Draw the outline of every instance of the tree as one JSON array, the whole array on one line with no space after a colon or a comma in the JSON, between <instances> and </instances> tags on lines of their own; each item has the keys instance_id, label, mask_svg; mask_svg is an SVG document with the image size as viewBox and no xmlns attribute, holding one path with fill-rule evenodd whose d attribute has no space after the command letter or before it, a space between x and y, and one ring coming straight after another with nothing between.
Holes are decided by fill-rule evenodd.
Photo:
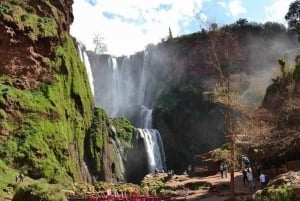
<instances>
[{"instance_id":1,"label":"tree","mask_svg":"<svg viewBox=\"0 0 300 201\"><path fill-rule=\"evenodd\" d=\"M248 20L244 18L240 18L240 19L236 21L236 24L241 27L242 27L248 24Z\"/></svg>"},{"instance_id":2,"label":"tree","mask_svg":"<svg viewBox=\"0 0 300 201\"><path fill-rule=\"evenodd\" d=\"M235 196L235 187L234 180L235 162L236 142L234 130L233 126L232 111L233 104L236 103L235 93L231 90L230 85L230 71L232 67L234 60L238 60L240 57L240 51L238 42L238 38L229 30L219 29L216 23L212 23L210 26L210 30L208 33L209 51L207 64L213 67L217 75L218 79L219 86L215 88L212 99L217 102L223 104L224 108L224 115L226 127L226 136L229 142L231 147L230 160L231 165L230 172L230 193L232 198L236 197Z\"/></svg>"},{"instance_id":3,"label":"tree","mask_svg":"<svg viewBox=\"0 0 300 201\"><path fill-rule=\"evenodd\" d=\"M100 35L102 34L95 34L93 40L93 44L95 44L95 47L94 52L97 54L102 54L106 52L107 50L107 46L104 42L104 38Z\"/></svg>"},{"instance_id":4,"label":"tree","mask_svg":"<svg viewBox=\"0 0 300 201\"><path fill-rule=\"evenodd\" d=\"M288 12L285 16L286 21L287 20L289 28L293 30L297 33L300 34L300 0L297 0L290 4Z\"/></svg>"}]
</instances>

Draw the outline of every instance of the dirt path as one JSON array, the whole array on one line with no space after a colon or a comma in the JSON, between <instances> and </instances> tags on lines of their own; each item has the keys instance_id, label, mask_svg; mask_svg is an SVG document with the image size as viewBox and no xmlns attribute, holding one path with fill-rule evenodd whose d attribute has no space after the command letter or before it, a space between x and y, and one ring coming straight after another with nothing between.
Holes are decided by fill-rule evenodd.
<instances>
[{"instance_id":1,"label":"dirt path","mask_svg":"<svg viewBox=\"0 0 300 201\"><path fill-rule=\"evenodd\" d=\"M200 201L222 201L227 200L230 196L229 186L230 184L230 175L226 178L221 178L220 174L204 177L193 177L189 178L186 176L178 176L178 181L167 184L175 188L179 186L184 186L190 183L205 182L210 183L211 187L203 188L198 190L182 189L176 190L179 195L176 200ZM252 197L253 193L257 190L250 190L247 184L245 185L243 184L242 173L240 172L235 172L235 187L236 197L240 197L240 200L245 200L248 198ZM256 181L254 186L258 187L258 182Z\"/></svg>"}]
</instances>

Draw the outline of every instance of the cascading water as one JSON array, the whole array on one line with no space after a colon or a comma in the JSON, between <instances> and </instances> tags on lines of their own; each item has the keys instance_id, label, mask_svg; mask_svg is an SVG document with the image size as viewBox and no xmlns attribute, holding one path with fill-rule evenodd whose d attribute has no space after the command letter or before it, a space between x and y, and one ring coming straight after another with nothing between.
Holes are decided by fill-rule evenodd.
<instances>
[{"instance_id":1,"label":"cascading water","mask_svg":"<svg viewBox=\"0 0 300 201\"><path fill-rule=\"evenodd\" d=\"M141 108L140 115L140 123L142 128L137 128L137 134L138 132L137 138L142 138L144 142L145 148L146 146L146 151L148 162L148 168L150 172L153 172L155 169L160 170L166 170L165 154L162 140L159 131L155 129L151 129L152 127L152 110L149 109L143 105Z\"/></svg>"},{"instance_id":2,"label":"cascading water","mask_svg":"<svg viewBox=\"0 0 300 201\"><path fill-rule=\"evenodd\" d=\"M81 44L78 44L78 53L80 58L83 63L84 61L84 63L86 67L88 77L90 86L91 88L92 93L94 96L94 81L92 72L89 60L87 55L85 51L82 51L83 48Z\"/></svg>"},{"instance_id":3,"label":"cascading water","mask_svg":"<svg viewBox=\"0 0 300 201\"><path fill-rule=\"evenodd\" d=\"M133 55L129 57L116 58L108 55L99 55L89 56L92 68L94 69L95 97L95 103L97 107L104 108L107 113L112 117L124 117L130 120L133 125L138 128L136 132L138 138L143 140L148 162L148 172L152 172L155 169L166 170L164 149L158 130L152 128L152 108L158 88L156 79L153 70L150 61L150 56L146 50L143 55L139 54Z\"/></svg>"},{"instance_id":4,"label":"cascading water","mask_svg":"<svg viewBox=\"0 0 300 201\"><path fill-rule=\"evenodd\" d=\"M120 85L118 81L119 79L120 81L118 67L115 58L110 58L109 63L110 70L113 72L112 75L112 83L114 87L112 89L112 97L118 97L118 93L120 92ZM118 168L120 172L120 176L119 180L124 180L125 171L124 164L122 158L122 152L119 140L116 133L115 128L112 128L115 137L112 141L114 147L115 153L117 157L119 162L117 165L119 166ZM94 81L91 67L89 59L87 53L83 50L83 46L80 44L78 44L78 53L80 58L85 64L89 80L89 81L93 96L95 95L94 90ZM110 112L111 116L116 116L117 112L121 109L117 106L121 105L119 99L115 98L113 98L111 110L107 110ZM90 175L90 174L87 167L85 163L84 164L84 168L85 172L89 172L86 174Z\"/></svg>"},{"instance_id":5,"label":"cascading water","mask_svg":"<svg viewBox=\"0 0 300 201\"><path fill-rule=\"evenodd\" d=\"M116 155L118 159L119 163L118 162L119 167L118 167L120 171L120 174L121 178L119 178L122 182L124 179L125 171L124 164L122 158L122 150L121 148L119 139L117 138L116 129L113 127L112 129L115 135L114 136L115 138L112 142L114 146L114 150L116 151Z\"/></svg>"}]
</instances>

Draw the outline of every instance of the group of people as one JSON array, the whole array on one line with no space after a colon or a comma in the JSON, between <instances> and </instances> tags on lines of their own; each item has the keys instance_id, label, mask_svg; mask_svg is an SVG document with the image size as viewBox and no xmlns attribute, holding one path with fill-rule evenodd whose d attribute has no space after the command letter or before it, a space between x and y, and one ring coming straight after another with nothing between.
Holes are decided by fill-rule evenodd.
<instances>
[{"instance_id":1,"label":"group of people","mask_svg":"<svg viewBox=\"0 0 300 201\"><path fill-rule=\"evenodd\" d=\"M242 159L241 164L242 166L243 182L244 185L248 185L250 190L252 190L255 188L253 172L251 167L251 163L249 158L246 156L242 156L241 159ZM261 170L261 166L260 164L256 166L258 177L260 184L262 188L266 186L268 182L268 178L266 174L264 174ZM228 169L228 165L224 162L222 164L221 162L219 169L221 174L221 178L227 178Z\"/></svg>"},{"instance_id":2,"label":"group of people","mask_svg":"<svg viewBox=\"0 0 300 201\"><path fill-rule=\"evenodd\" d=\"M224 162L220 164L220 166L221 178L225 178L223 177L227 178L228 169L228 165Z\"/></svg>"},{"instance_id":3,"label":"group of people","mask_svg":"<svg viewBox=\"0 0 300 201\"><path fill-rule=\"evenodd\" d=\"M17 176L16 177L16 181L17 183L20 182L22 183L24 180L25 175L22 173L21 173Z\"/></svg>"},{"instance_id":4,"label":"group of people","mask_svg":"<svg viewBox=\"0 0 300 201\"><path fill-rule=\"evenodd\" d=\"M242 167L243 179L243 183L245 186L247 182L248 185L250 190L254 189L255 185L254 184L254 179L253 175L250 161L248 157L246 156L242 156ZM257 167L257 171L259 178L260 184L262 188L266 186L268 182L268 177L261 171L261 167L259 165L259 170Z\"/></svg>"}]
</instances>

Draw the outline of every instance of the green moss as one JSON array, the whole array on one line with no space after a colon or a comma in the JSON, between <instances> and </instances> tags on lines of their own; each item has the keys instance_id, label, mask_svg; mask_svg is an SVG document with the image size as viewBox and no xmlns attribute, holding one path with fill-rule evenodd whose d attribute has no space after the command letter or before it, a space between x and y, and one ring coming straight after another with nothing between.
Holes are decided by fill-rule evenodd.
<instances>
[{"instance_id":1,"label":"green moss","mask_svg":"<svg viewBox=\"0 0 300 201\"><path fill-rule=\"evenodd\" d=\"M180 92L179 88L175 87L172 87L172 88L161 95L158 100L155 107L162 110L162 111L166 111L170 108L175 107L178 103L180 99Z\"/></svg>"},{"instance_id":2,"label":"green moss","mask_svg":"<svg viewBox=\"0 0 300 201\"><path fill-rule=\"evenodd\" d=\"M7 115L5 111L2 109L0 109L0 119L6 119Z\"/></svg>"},{"instance_id":3,"label":"green moss","mask_svg":"<svg viewBox=\"0 0 300 201\"><path fill-rule=\"evenodd\" d=\"M46 99L40 91L33 91L20 90L9 86L1 85L0 83L0 103L4 104L8 102L12 103L17 107L20 109L32 112L39 112L48 113L53 107L50 102Z\"/></svg>"},{"instance_id":4,"label":"green moss","mask_svg":"<svg viewBox=\"0 0 300 201\"><path fill-rule=\"evenodd\" d=\"M297 64L293 73L293 77L296 82L299 82L300 80L300 64L298 64L298 66Z\"/></svg>"},{"instance_id":5,"label":"green moss","mask_svg":"<svg viewBox=\"0 0 300 201\"><path fill-rule=\"evenodd\" d=\"M116 129L117 135L121 142L123 146L128 147L132 146L131 145L131 141L134 130L134 128L128 120L124 118L114 118L116 119L112 119L112 123Z\"/></svg>"},{"instance_id":6,"label":"green moss","mask_svg":"<svg viewBox=\"0 0 300 201\"><path fill-rule=\"evenodd\" d=\"M0 4L0 12L3 18L8 21L17 23L18 28L23 31L34 41L38 39L38 38L53 37L57 36L58 32L57 33L58 26L55 20L47 17L41 17L36 14L34 8L28 5L24 4L24 2L18 1L5 1Z\"/></svg>"},{"instance_id":7,"label":"green moss","mask_svg":"<svg viewBox=\"0 0 300 201\"><path fill-rule=\"evenodd\" d=\"M9 131L11 138L8 139L0 149L0 154L6 163L23 171L33 178L47 178L51 183L62 182L81 181L82 175L79 161L83 160L85 132L89 129L93 113L93 99L89 85L86 70L83 64L77 55L77 51L71 38L67 37L67 40L63 45L56 48L56 59L50 64L58 66L51 66L59 70L55 75L55 80L50 84L44 83L40 85L40 91L35 91L21 90L0 83L0 104L7 108L11 107L13 112L8 115L2 109L0 113L7 116L1 123L1 127ZM101 138L96 142L101 145Z\"/></svg>"},{"instance_id":8,"label":"green moss","mask_svg":"<svg viewBox=\"0 0 300 201\"><path fill-rule=\"evenodd\" d=\"M14 179L18 176L18 172L13 169L12 168L7 166L1 159L0 161L0 179L1 177L0 184L0 198L4 200L12 200L12 195L17 184L16 183L16 179Z\"/></svg>"},{"instance_id":9,"label":"green moss","mask_svg":"<svg viewBox=\"0 0 300 201\"><path fill-rule=\"evenodd\" d=\"M94 112L92 123L85 140L86 153L85 154L89 164L93 167L92 173L97 174L101 172L102 168L101 163L102 165L102 151L104 144L104 136L108 136L108 127L107 127L109 119L104 110L102 109L96 108Z\"/></svg>"}]
</instances>

